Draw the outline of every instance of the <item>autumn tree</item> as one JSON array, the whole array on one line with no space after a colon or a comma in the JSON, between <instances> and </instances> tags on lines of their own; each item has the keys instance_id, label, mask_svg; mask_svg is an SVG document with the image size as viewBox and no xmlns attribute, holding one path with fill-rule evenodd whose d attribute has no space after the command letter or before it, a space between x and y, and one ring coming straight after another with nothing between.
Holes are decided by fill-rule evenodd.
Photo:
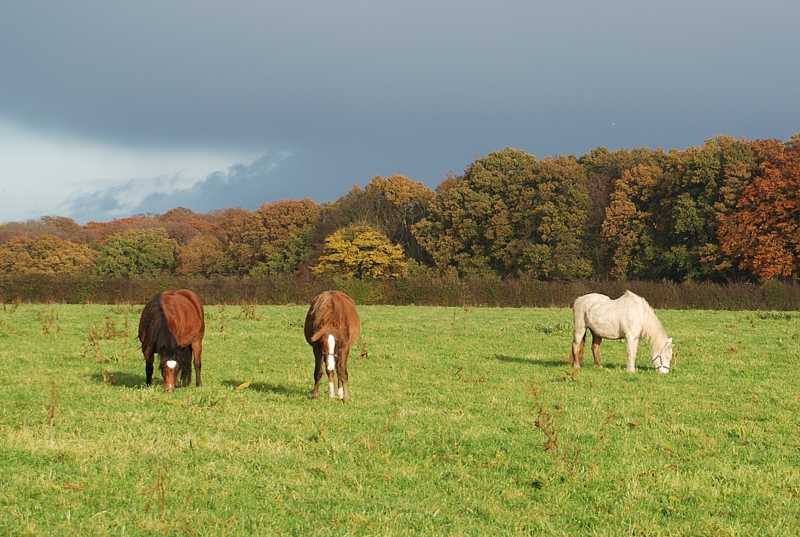
<instances>
[{"instance_id":1,"label":"autumn tree","mask_svg":"<svg viewBox=\"0 0 800 537\"><path fill-rule=\"evenodd\" d=\"M643 164L658 165L661 152L645 148L609 150L603 146L592 150L579 158L578 162L584 167L587 177L587 189L590 207L586 227L585 241L587 254L592 262L594 274L605 276L610 274L613 259L612 251L607 241L603 239L602 226L617 183L626 171Z\"/></svg>"},{"instance_id":2,"label":"autumn tree","mask_svg":"<svg viewBox=\"0 0 800 537\"><path fill-rule=\"evenodd\" d=\"M174 239L179 245L186 245L196 236L203 233L208 234L214 231L215 226L211 218L207 215L198 214L187 208L179 207L170 210L165 213L154 218L154 222L160 227L164 228L170 238Z\"/></svg>"},{"instance_id":3,"label":"autumn tree","mask_svg":"<svg viewBox=\"0 0 800 537\"><path fill-rule=\"evenodd\" d=\"M663 182L663 169L655 164L640 164L624 172L616 182L601 230L601 236L611 253L610 276L619 279L625 279L629 277L643 277L646 272L656 269L659 259L655 236L654 215L659 209L659 187Z\"/></svg>"},{"instance_id":4,"label":"autumn tree","mask_svg":"<svg viewBox=\"0 0 800 537\"><path fill-rule=\"evenodd\" d=\"M609 274L616 278L670 279L678 281L689 279L726 279L737 275L731 263L719 250L717 236L720 219L732 211L745 186L750 180L753 167L752 151L749 142L729 137L718 137L706 142L703 146L665 153L657 151L630 168L624 170L615 182L600 232L608 260Z\"/></svg>"},{"instance_id":5,"label":"autumn tree","mask_svg":"<svg viewBox=\"0 0 800 537\"><path fill-rule=\"evenodd\" d=\"M364 188L356 187L329 206L323 211L318 231L320 238L328 235L336 229L356 223L367 224L386 234L391 241L401 245L408 256L418 260L427 260L425 253L418 243L411 227L425 216L435 194L425 184L401 175L393 175L388 177L376 176Z\"/></svg>"},{"instance_id":6,"label":"autumn tree","mask_svg":"<svg viewBox=\"0 0 800 537\"><path fill-rule=\"evenodd\" d=\"M215 236L210 234L195 235L186 245L178 247L178 274L200 275L208 277L225 273L227 269L226 251L222 242Z\"/></svg>"},{"instance_id":7,"label":"autumn tree","mask_svg":"<svg viewBox=\"0 0 800 537\"><path fill-rule=\"evenodd\" d=\"M753 180L745 189L742 197L737 204L736 211L723 217L720 229L721 250L733 259L740 269L749 271L762 281L778 277L798 277L800 250L800 147L775 140L753 142L757 172Z\"/></svg>"},{"instance_id":8,"label":"autumn tree","mask_svg":"<svg viewBox=\"0 0 800 537\"><path fill-rule=\"evenodd\" d=\"M260 218L264 233L259 252L259 259L255 266L251 269L251 273L258 273L265 274L295 271L302 262L306 260L310 252L310 243L313 231L319 218L319 208L317 204L309 199L300 200L280 201L263 205L258 209L257 213Z\"/></svg>"},{"instance_id":9,"label":"autumn tree","mask_svg":"<svg viewBox=\"0 0 800 537\"><path fill-rule=\"evenodd\" d=\"M115 277L152 276L167 272L173 272L176 266L177 243L167 235L165 230L158 228L151 229L132 229L119 232L110 236L99 245L99 253L96 263L96 270L100 275Z\"/></svg>"},{"instance_id":10,"label":"autumn tree","mask_svg":"<svg viewBox=\"0 0 800 537\"><path fill-rule=\"evenodd\" d=\"M394 244L382 233L368 225L353 225L348 227L338 230L325 239L323 253L313 271L320 274L337 274L361 279L386 278L397 278L404 274L407 264L402 248L398 245Z\"/></svg>"},{"instance_id":11,"label":"autumn tree","mask_svg":"<svg viewBox=\"0 0 800 537\"><path fill-rule=\"evenodd\" d=\"M25 236L17 237L0 246L0 273L27 274L54 274L59 275L84 273L90 270L94 262L95 253L89 246L72 242L50 235L42 236Z\"/></svg>"},{"instance_id":12,"label":"autumn tree","mask_svg":"<svg viewBox=\"0 0 800 537\"><path fill-rule=\"evenodd\" d=\"M538 160L532 155L516 149L506 149L487 156L471 164L461 178L449 180L438 188L427 217L412 228L419 242L431 255L439 268L456 267L461 273L495 271L503 275L526 273L542 278L566 278L585 277L591 275L591 264L583 252L583 236L588 216L588 202L585 172L573 157L564 156Z\"/></svg>"},{"instance_id":13,"label":"autumn tree","mask_svg":"<svg viewBox=\"0 0 800 537\"><path fill-rule=\"evenodd\" d=\"M309 256L312 236L319 217L319 206L310 199L301 200L279 201L262 205L257 211L230 210L220 217L219 223L227 253L228 263L231 273L242 274L267 274L295 271Z\"/></svg>"},{"instance_id":14,"label":"autumn tree","mask_svg":"<svg viewBox=\"0 0 800 537\"><path fill-rule=\"evenodd\" d=\"M0 244L18 237L25 236L33 237L52 236L73 242L82 243L89 239L88 234L81 225L70 218L57 216L45 216L36 220L29 220L25 222L12 222L0 225Z\"/></svg>"}]
</instances>

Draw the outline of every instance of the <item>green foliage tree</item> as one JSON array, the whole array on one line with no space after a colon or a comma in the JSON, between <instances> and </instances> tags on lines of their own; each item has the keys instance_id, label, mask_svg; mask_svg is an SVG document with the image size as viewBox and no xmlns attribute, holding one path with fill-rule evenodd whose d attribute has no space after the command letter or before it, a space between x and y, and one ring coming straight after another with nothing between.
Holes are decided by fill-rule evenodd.
<instances>
[{"instance_id":1,"label":"green foliage tree","mask_svg":"<svg viewBox=\"0 0 800 537\"><path fill-rule=\"evenodd\" d=\"M566 278L585 277L591 275L591 264L583 252L583 237L589 209L585 172L573 157L564 156L539 160L525 152L510 148L489 155L471 164L463 177L449 180L440 186L430 207L428 216L412 228L419 242L432 256L437 266L443 269L452 265L462 273L496 271L502 275L529 273L542 278Z\"/></svg>"},{"instance_id":2,"label":"green foliage tree","mask_svg":"<svg viewBox=\"0 0 800 537\"><path fill-rule=\"evenodd\" d=\"M49 274L58 275L83 273L91 269L95 259L95 253L89 246L72 242L51 235L35 236L20 236L0 245L0 273L15 274Z\"/></svg>"},{"instance_id":3,"label":"green foliage tree","mask_svg":"<svg viewBox=\"0 0 800 537\"><path fill-rule=\"evenodd\" d=\"M312 269L315 273L326 274L337 274L360 279L371 279L396 278L402 276L406 271L408 264L401 247L393 243L381 232L367 225L352 225L335 232L325 239L324 250L318 264Z\"/></svg>"},{"instance_id":4,"label":"green foliage tree","mask_svg":"<svg viewBox=\"0 0 800 537\"><path fill-rule=\"evenodd\" d=\"M174 272L176 265L177 243L169 237L164 229L152 228L150 229L131 229L113 234L100 244L96 265L96 270L100 275L116 277L153 276L163 273Z\"/></svg>"},{"instance_id":5,"label":"green foliage tree","mask_svg":"<svg viewBox=\"0 0 800 537\"><path fill-rule=\"evenodd\" d=\"M659 228L664 235L659 238L665 253L666 262L665 273L658 275L676 280L693 279L726 279L738 274L730 260L721 255L718 244L718 231L721 219L734 211L745 187L751 180L754 169L754 157L750 142L730 137L719 136L706 142L703 146L670 153L665 168L667 183L667 193L663 200L662 222Z\"/></svg>"}]
</instances>

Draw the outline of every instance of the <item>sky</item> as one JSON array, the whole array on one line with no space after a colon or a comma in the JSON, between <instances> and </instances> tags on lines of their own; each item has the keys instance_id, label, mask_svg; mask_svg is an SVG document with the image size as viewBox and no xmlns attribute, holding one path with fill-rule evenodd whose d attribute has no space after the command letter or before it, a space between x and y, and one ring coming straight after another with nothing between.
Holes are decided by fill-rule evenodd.
<instances>
[{"instance_id":1,"label":"sky","mask_svg":"<svg viewBox=\"0 0 800 537\"><path fill-rule=\"evenodd\" d=\"M462 0L389 2L340 0L336 2L163 0L120 3L80 0L60 3L11 1L0 4L0 222L56 214L98 220L183 206L205 211L232 206L251 208L276 199L309 197L328 202L377 175L400 173L434 186L484 154L512 145L541 157L563 153L580 154L594 147L687 147L719 134L756 138L786 138L800 130L800 1L680 0L657 2L639 0L483 1Z\"/></svg>"}]
</instances>

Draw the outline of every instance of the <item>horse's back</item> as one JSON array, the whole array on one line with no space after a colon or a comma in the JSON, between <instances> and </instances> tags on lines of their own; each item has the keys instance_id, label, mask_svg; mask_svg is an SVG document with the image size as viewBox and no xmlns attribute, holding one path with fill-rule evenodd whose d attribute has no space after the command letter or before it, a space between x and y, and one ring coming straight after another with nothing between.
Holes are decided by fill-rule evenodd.
<instances>
[{"instance_id":1,"label":"horse's back","mask_svg":"<svg viewBox=\"0 0 800 537\"><path fill-rule=\"evenodd\" d=\"M599 293L590 293L577 297L574 301L572 307L576 321L579 319L585 319L586 313L595 305L611 301L610 297Z\"/></svg>"},{"instance_id":2,"label":"horse's back","mask_svg":"<svg viewBox=\"0 0 800 537\"><path fill-rule=\"evenodd\" d=\"M352 345L358 338L360 334L360 321L353 299L345 293L338 291L324 291L313 298L305 320L304 332L307 342L313 345L321 336L323 332L330 332L338 339L343 340Z\"/></svg>"},{"instance_id":3,"label":"horse's back","mask_svg":"<svg viewBox=\"0 0 800 537\"><path fill-rule=\"evenodd\" d=\"M627 335L640 333L646 312L649 306L643 298L627 290L623 295L616 299L610 299L593 303L587 308L585 317L587 326L600 336L611 339L623 338Z\"/></svg>"}]
</instances>

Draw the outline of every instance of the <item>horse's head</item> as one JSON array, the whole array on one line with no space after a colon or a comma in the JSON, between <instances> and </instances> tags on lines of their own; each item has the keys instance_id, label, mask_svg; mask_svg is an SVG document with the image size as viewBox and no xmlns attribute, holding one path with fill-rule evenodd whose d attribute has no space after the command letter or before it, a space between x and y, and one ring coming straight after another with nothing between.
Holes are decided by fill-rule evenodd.
<instances>
[{"instance_id":1,"label":"horse's head","mask_svg":"<svg viewBox=\"0 0 800 537\"><path fill-rule=\"evenodd\" d=\"M161 370L165 391L170 392L176 388L179 366L178 360L170 359L161 361Z\"/></svg>"},{"instance_id":2,"label":"horse's head","mask_svg":"<svg viewBox=\"0 0 800 537\"><path fill-rule=\"evenodd\" d=\"M654 366L659 373L665 374L669 372L671 368L671 363L673 352L673 339L668 337L662 348L653 356L652 361Z\"/></svg>"}]
</instances>

